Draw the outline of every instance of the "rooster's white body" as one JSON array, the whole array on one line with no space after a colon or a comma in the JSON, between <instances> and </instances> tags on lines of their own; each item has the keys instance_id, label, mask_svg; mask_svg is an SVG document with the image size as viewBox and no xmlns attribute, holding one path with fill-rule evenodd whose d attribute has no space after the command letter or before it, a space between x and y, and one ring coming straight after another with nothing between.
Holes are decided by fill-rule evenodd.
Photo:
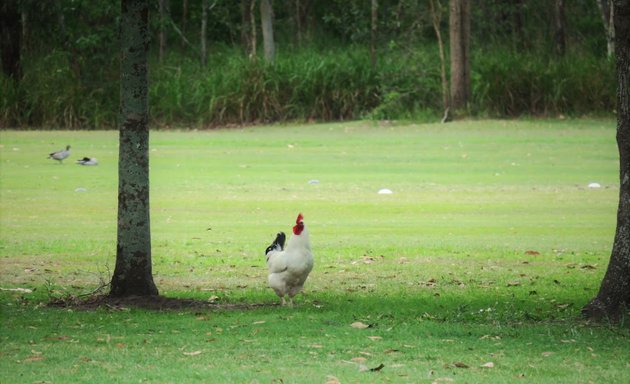
<instances>
[{"instance_id":1,"label":"rooster's white body","mask_svg":"<svg viewBox=\"0 0 630 384\"><path fill-rule=\"evenodd\" d=\"M267 248L266 255L269 272L268 279L269 285L281 299L281 304L285 306L286 302L285 296L288 296L289 304L293 305L293 297L302 290L305 281L313 268L314 262L311 247L309 233L304 223L302 215L300 214L293 229L293 234L284 248L285 235L282 232L278 233L275 241Z\"/></svg>"}]
</instances>

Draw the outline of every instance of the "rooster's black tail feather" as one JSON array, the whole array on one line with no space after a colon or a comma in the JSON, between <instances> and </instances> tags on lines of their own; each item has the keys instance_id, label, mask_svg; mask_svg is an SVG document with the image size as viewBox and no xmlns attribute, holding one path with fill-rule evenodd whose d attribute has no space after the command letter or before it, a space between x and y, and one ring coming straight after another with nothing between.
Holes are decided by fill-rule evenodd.
<instances>
[{"instance_id":1,"label":"rooster's black tail feather","mask_svg":"<svg viewBox=\"0 0 630 384\"><path fill-rule=\"evenodd\" d=\"M284 249L285 239L286 241L286 236L283 232L279 232L276 237L276 238L271 245L266 248L265 255L266 255L271 251L280 251Z\"/></svg>"}]
</instances>

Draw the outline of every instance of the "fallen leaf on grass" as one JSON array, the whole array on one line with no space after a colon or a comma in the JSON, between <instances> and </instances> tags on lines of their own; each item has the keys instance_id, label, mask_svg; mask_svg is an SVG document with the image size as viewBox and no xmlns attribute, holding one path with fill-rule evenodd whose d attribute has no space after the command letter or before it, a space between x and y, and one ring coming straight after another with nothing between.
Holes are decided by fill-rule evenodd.
<instances>
[{"instance_id":1,"label":"fallen leaf on grass","mask_svg":"<svg viewBox=\"0 0 630 384\"><path fill-rule=\"evenodd\" d=\"M188 356L196 356L201 354L203 352L200 350L196 351L190 352L183 352L182 351L183 355Z\"/></svg>"},{"instance_id":2,"label":"fallen leaf on grass","mask_svg":"<svg viewBox=\"0 0 630 384\"><path fill-rule=\"evenodd\" d=\"M382 337L378 336L368 336L369 339L373 341L377 341L382 340Z\"/></svg>"},{"instance_id":3,"label":"fallen leaf on grass","mask_svg":"<svg viewBox=\"0 0 630 384\"><path fill-rule=\"evenodd\" d=\"M334 376L330 375L328 375L326 379L326 384L340 384L340 382L338 378Z\"/></svg>"},{"instance_id":4,"label":"fallen leaf on grass","mask_svg":"<svg viewBox=\"0 0 630 384\"><path fill-rule=\"evenodd\" d=\"M33 290L26 288L0 288L0 291L18 292L21 293L32 293L33 291Z\"/></svg>"},{"instance_id":5,"label":"fallen leaf on grass","mask_svg":"<svg viewBox=\"0 0 630 384\"><path fill-rule=\"evenodd\" d=\"M548 357L554 354L552 353L554 352L543 352L542 355L544 357Z\"/></svg>"},{"instance_id":6,"label":"fallen leaf on grass","mask_svg":"<svg viewBox=\"0 0 630 384\"><path fill-rule=\"evenodd\" d=\"M493 336L489 335L485 335L481 337L480 336L479 340L491 339L492 340L500 340L501 338L501 336L497 335Z\"/></svg>"},{"instance_id":7,"label":"fallen leaf on grass","mask_svg":"<svg viewBox=\"0 0 630 384\"><path fill-rule=\"evenodd\" d=\"M58 336L53 336L44 338L43 340L50 341L60 341L69 340L72 338L69 336L65 335L62 335Z\"/></svg>"},{"instance_id":8,"label":"fallen leaf on grass","mask_svg":"<svg viewBox=\"0 0 630 384\"><path fill-rule=\"evenodd\" d=\"M525 254L528 255L540 255L540 252L539 252L535 250L529 250L525 251Z\"/></svg>"},{"instance_id":9,"label":"fallen leaf on grass","mask_svg":"<svg viewBox=\"0 0 630 384\"><path fill-rule=\"evenodd\" d=\"M456 362L452 364L454 365L454 366L458 368L469 368L469 366L462 362Z\"/></svg>"},{"instance_id":10,"label":"fallen leaf on grass","mask_svg":"<svg viewBox=\"0 0 630 384\"><path fill-rule=\"evenodd\" d=\"M366 324L359 321L358 321L351 324L351 327L358 329L365 329L371 327L371 325Z\"/></svg>"},{"instance_id":11,"label":"fallen leaf on grass","mask_svg":"<svg viewBox=\"0 0 630 384\"><path fill-rule=\"evenodd\" d=\"M29 362L40 361L45 360L45 357L41 355L32 355L34 356L29 356L24 359L25 362Z\"/></svg>"},{"instance_id":12,"label":"fallen leaf on grass","mask_svg":"<svg viewBox=\"0 0 630 384\"><path fill-rule=\"evenodd\" d=\"M485 368L494 368L494 363L492 362L488 362L486 363L481 365L480 367Z\"/></svg>"},{"instance_id":13,"label":"fallen leaf on grass","mask_svg":"<svg viewBox=\"0 0 630 384\"><path fill-rule=\"evenodd\" d=\"M511 287L520 286L522 282L518 281L507 282L507 287Z\"/></svg>"}]
</instances>

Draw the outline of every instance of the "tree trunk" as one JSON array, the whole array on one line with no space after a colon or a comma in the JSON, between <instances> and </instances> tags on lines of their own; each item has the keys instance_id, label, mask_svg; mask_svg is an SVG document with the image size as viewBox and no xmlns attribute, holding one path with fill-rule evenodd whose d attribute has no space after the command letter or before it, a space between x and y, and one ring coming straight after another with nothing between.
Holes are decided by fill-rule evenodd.
<instances>
[{"instance_id":1,"label":"tree trunk","mask_svg":"<svg viewBox=\"0 0 630 384\"><path fill-rule=\"evenodd\" d=\"M554 13L555 24L554 33L555 48L556 54L560 56L564 56L566 51L566 32L565 7L564 0L555 0Z\"/></svg>"},{"instance_id":2,"label":"tree trunk","mask_svg":"<svg viewBox=\"0 0 630 384\"><path fill-rule=\"evenodd\" d=\"M145 296L158 294L152 275L149 199L149 168L148 89L148 70L147 59L149 43L148 14L148 0L121 0L121 20L120 27L121 55L119 159L118 220L116 265L112 279L110 295L119 297L136 295Z\"/></svg>"},{"instance_id":3,"label":"tree trunk","mask_svg":"<svg viewBox=\"0 0 630 384\"><path fill-rule=\"evenodd\" d=\"M607 46L607 54L608 58L612 58L615 50L614 45L615 34L614 25L612 21L614 17L613 13L615 8L612 5L612 0L597 0L597 4L601 15L604 28L606 34Z\"/></svg>"},{"instance_id":4,"label":"tree trunk","mask_svg":"<svg viewBox=\"0 0 630 384\"><path fill-rule=\"evenodd\" d=\"M182 49L187 43L185 36L187 32L188 16L188 9L189 1L187 0L183 0L182 9L182 29L181 27L182 34L181 39L181 43Z\"/></svg>"},{"instance_id":5,"label":"tree trunk","mask_svg":"<svg viewBox=\"0 0 630 384\"><path fill-rule=\"evenodd\" d=\"M524 2L526 0L514 0L513 28L513 45L516 51L524 49L527 47L526 40L524 29L524 11L523 13L525 7Z\"/></svg>"},{"instance_id":6,"label":"tree trunk","mask_svg":"<svg viewBox=\"0 0 630 384\"><path fill-rule=\"evenodd\" d=\"M467 0L450 0L449 28L450 32L451 70L451 107L455 110L466 108L470 97L471 91L470 64L470 2Z\"/></svg>"},{"instance_id":7,"label":"tree trunk","mask_svg":"<svg viewBox=\"0 0 630 384\"><path fill-rule=\"evenodd\" d=\"M251 0L241 0L241 30L240 28L241 36L241 44L243 51L248 55L251 51L251 28L250 11L249 11Z\"/></svg>"},{"instance_id":8,"label":"tree trunk","mask_svg":"<svg viewBox=\"0 0 630 384\"><path fill-rule=\"evenodd\" d=\"M372 0L371 5L371 34L370 55L372 72L376 70L377 57L376 54L377 25L378 17L378 0Z\"/></svg>"},{"instance_id":9,"label":"tree trunk","mask_svg":"<svg viewBox=\"0 0 630 384\"><path fill-rule=\"evenodd\" d=\"M301 1L299 0L295 0L295 11L294 15L295 19L296 39L296 43L297 47L302 45L302 31L303 27L301 13Z\"/></svg>"},{"instance_id":10,"label":"tree trunk","mask_svg":"<svg viewBox=\"0 0 630 384\"><path fill-rule=\"evenodd\" d=\"M620 158L620 191L617 215L617 227L608 268L602 282L597 296L583 308L582 312L586 317L597 320L607 318L613 320L619 320L630 305L630 22L630 0L614 0L614 10L615 46L617 77L617 141Z\"/></svg>"},{"instance_id":11,"label":"tree trunk","mask_svg":"<svg viewBox=\"0 0 630 384\"><path fill-rule=\"evenodd\" d=\"M202 0L202 15L200 37L200 43L201 47L200 58L201 65L205 67L207 64L207 22L208 16L209 0Z\"/></svg>"},{"instance_id":12,"label":"tree trunk","mask_svg":"<svg viewBox=\"0 0 630 384\"><path fill-rule=\"evenodd\" d=\"M442 91L442 100L444 112L444 116L443 122L448 121L448 112L450 109L449 86L446 72L446 68L444 46L441 34L441 15L442 10L440 0L437 1L437 10L434 4L433 0L430 0L430 7L433 25L436 35L438 43L440 63Z\"/></svg>"},{"instance_id":13,"label":"tree trunk","mask_svg":"<svg viewBox=\"0 0 630 384\"><path fill-rule=\"evenodd\" d=\"M303 46L304 44L312 39L312 24L309 17L311 13L312 7L312 0L295 0L295 12L296 44L299 46Z\"/></svg>"},{"instance_id":14,"label":"tree trunk","mask_svg":"<svg viewBox=\"0 0 630 384\"><path fill-rule=\"evenodd\" d=\"M159 63L163 62L164 57L166 53L167 46L166 31L166 27L168 24L167 16L168 18L170 11L170 5L168 0L159 0L159 14L160 18L159 33Z\"/></svg>"},{"instance_id":15,"label":"tree trunk","mask_svg":"<svg viewBox=\"0 0 630 384\"><path fill-rule=\"evenodd\" d=\"M250 11L251 33L251 48L250 59L255 61L257 54L257 30L256 25L255 8L256 0L250 0Z\"/></svg>"},{"instance_id":16,"label":"tree trunk","mask_svg":"<svg viewBox=\"0 0 630 384\"><path fill-rule=\"evenodd\" d=\"M0 49L2 70L7 76L12 78L16 81L20 81L22 72L21 67L21 16L18 9L18 1L5 1L0 6Z\"/></svg>"},{"instance_id":17,"label":"tree trunk","mask_svg":"<svg viewBox=\"0 0 630 384\"><path fill-rule=\"evenodd\" d=\"M264 52L266 61L273 64L275 60L275 48L273 28L273 9L271 4L271 0L261 0L260 10L261 14L261 25L263 38Z\"/></svg>"}]
</instances>

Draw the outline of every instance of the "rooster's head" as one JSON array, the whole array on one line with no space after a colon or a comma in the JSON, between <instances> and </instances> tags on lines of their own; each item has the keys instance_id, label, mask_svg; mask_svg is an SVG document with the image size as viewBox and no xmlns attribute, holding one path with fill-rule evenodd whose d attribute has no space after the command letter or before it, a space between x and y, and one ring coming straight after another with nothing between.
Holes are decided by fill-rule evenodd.
<instances>
[{"instance_id":1,"label":"rooster's head","mask_svg":"<svg viewBox=\"0 0 630 384\"><path fill-rule=\"evenodd\" d=\"M300 235L304 229L304 225L303 216L300 212L296 220L296 224L293 228L293 231L294 235Z\"/></svg>"}]
</instances>

